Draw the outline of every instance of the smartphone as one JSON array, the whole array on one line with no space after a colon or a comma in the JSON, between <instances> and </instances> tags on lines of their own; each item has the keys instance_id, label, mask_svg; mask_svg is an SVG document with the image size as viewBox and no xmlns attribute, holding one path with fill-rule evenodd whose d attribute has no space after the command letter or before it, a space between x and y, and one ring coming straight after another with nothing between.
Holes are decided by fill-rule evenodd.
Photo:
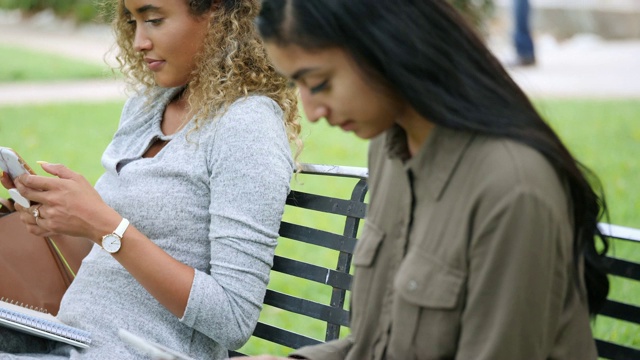
<instances>
[{"instance_id":1,"label":"smartphone","mask_svg":"<svg viewBox=\"0 0 640 360\"><path fill-rule=\"evenodd\" d=\"M0 147L0 169L8 174L12 180L26 173L31 174L36 174L26 163L13 149L6 147ZM8 190L11 197L15 202L26 208L27 208L31 205L30 201L22 196L17 189L13 188Z\"/></svg>"},{"instance_id":2,"label":"smartphone","mask_svg":"<svg viewBox=\"0 0 640 360\"><path fill-rule=\"evenodd\" d=\"M159 344L147 340L124 329L120 328L118 332L119 337L125 342L154 360L194 360L194 359L184 354L177 352Z\"/></svg>"}]
</instances>

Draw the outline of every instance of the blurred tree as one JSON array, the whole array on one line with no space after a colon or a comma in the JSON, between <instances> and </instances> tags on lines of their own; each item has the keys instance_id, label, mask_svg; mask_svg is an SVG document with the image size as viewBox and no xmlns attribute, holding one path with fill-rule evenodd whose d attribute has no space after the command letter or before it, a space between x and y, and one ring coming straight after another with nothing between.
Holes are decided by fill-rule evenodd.
<instances>
[{"instance_id":1,"label":"blurred tree","mask_svg":"<svg viewBox=\"0 0 640 360\"><path fill-rule=\"evenodd\" d=\"M101 17L101 7L108 1L102 0L0 0L0 8L11 9L19 9L28 14L32 14L47 9L51 9L58 15L62 17L73 17L77 22L100 21L109 21ZM456 7L481 34L485 34L486 23L493 13L494 7L494 0L447 0Z\"/></svg>"},{"instance_id":2,"label":"blurred tree","mask_svg":"<svg viewBox=\"0 0 640 360\"><path fill-rule=\"evenodd\" d=\"M78 22L87 22L92 21L98 17L98 10L97 6L93 0L0 0L0 8L9 9L18 9L27 15L34 14L44 10L51 10L57 15L61 17L70 17L74 19Z\"/></svg>"}]
</instances>

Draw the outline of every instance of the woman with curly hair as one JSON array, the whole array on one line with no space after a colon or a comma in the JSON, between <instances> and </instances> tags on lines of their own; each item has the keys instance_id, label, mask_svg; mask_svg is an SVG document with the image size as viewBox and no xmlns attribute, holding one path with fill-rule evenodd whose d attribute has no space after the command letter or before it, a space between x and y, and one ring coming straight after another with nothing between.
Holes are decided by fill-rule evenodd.
<instances>
[{"instance_id":1,"label":"woman with curly hair","mask_svg":"<svg viewBox=\"0 0 640 360\"><path fill-rule=\"evenodd\" d=\"M256 324L264 296L289 184L294 168L289 141L299 145L295 90L287 88L287 81L271 68L253 23L259 7L258 0L115 0L114 28L119 48L118 61L134 95L126 102L117 131L101 158L105 172L93 187L82 176L59 164L42 163L42 168L54 177L22 176L13 183L5 175L2 180L4 187L17 187L21 194L36 204L30 208L17 207L29 231L40 236L77 237L78 246L92 246L72 284L64 296L57 317L66 324L91 332L92 346L84 349L0 329L0 351L14 355L0 355L2 359L46 358L131 359L141 355L117 339L120 327L197 358L227 358L228 350L241 347L250 336Z\"/></svg>"}]
</instances>

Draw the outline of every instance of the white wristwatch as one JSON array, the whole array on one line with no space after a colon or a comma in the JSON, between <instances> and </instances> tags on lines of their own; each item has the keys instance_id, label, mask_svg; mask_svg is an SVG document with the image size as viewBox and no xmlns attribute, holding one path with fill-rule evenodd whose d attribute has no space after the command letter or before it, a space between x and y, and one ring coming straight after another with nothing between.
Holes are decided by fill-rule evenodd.
<instances>
[{"instance_id":1,"label":"white wristwatch","mask_svg":"<svg viewBox=\"0 0 640 360\"><path fill-rule=\"evenodd\" d=\"M102 237L102 248L106 251L112 254L116 253L120 250L121 246L121 241L124 233L129 225L129 221L124 217L118 226L113 233L106 235Z\"/></svg>"}]
</instances>

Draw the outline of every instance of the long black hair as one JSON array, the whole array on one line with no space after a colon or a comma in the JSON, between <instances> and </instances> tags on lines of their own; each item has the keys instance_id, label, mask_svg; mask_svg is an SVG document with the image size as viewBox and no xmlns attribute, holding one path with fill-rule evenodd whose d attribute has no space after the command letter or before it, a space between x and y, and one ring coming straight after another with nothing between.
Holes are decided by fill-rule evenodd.
<instances>
[{"instance_id":1,"label":"long black hair","mask_svg":"<svg viewBox=\"0 0 640 360\"><path fill-rule=\"evenodd\" d=\"M604 197L596 194L589 180L599 185L596 177L573 157L554 132L540 116L528 98L512 79L474 31L456 10L443 0L263 0L257 25L264 40L281 45L294 44L308 50L338 47L349 53L364 72L405 99L421 115L437 125L458 130L492 135L512 139L534 148L546 157L569 186L573 212L575 281L580 282L579 274L583 255L585 260L584 276L590 313L595 314L603 304L609 289L609 282L602 264L603 257L608 248L608 242L597 226L599 220L606 212ZM597 236L602 242L601 250L597 249Z\"/></svg>"}]
</instances>

